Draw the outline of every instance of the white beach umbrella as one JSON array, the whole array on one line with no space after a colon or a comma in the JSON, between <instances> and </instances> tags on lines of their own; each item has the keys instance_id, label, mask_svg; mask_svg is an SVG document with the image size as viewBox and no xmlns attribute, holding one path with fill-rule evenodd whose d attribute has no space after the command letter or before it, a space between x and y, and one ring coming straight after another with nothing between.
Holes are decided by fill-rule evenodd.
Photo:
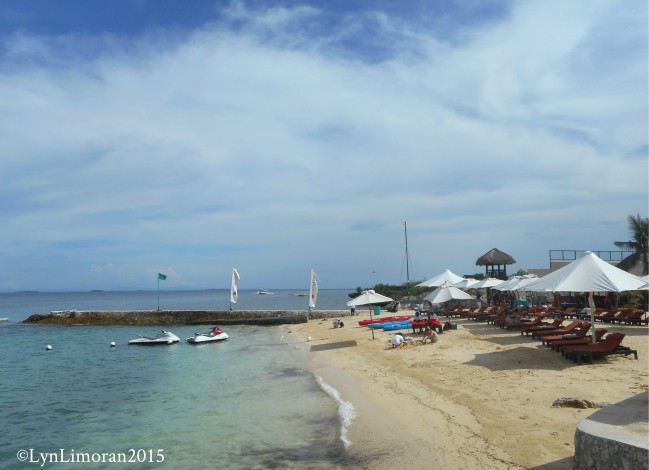
<instances>
[{"instance_id":1,"label":"white beach umbrella","mask_svg":"<svg viewBox=\"0 0 649 470\"><path fill-rule=\"evenodd\" d=\"M455 274L448 269L446 269L441 273L417 285L416 287L438 287L446 282L452 284L463 281L465 279Z\"/></svg>"},{"instance_id":2,"label":"white beach umbrella","mask_svg":"<svg viewBox=\"0 0 649 470\"><path fill-rule=\"evenodd\" d=\"M592 252L587 251L579 258L565 266L524 286L521 290L543 292L589 292L589 304L591 304L592 293L602 291L619 293L624 291L641 290L646 283L634 275L620 269L602 260ZM594 324L593 308L591 308L591 323ZM595 335L593 335L593 343L595 340Z\"/></svg>"},{"instance_id":3,"label":"white beach umbrella","mask_svg":"<svg viewBox=\"0 0 649 470\"><path fill-rule=\"evenodd\" d=\"M490 302L492 296L490 290L502 284L507 281L495 278L486 278L479 281L470 287L476 289L481 289L483 288L487 290L487 302Z\"/></svg>"},{"instance_id":4,"label":"white beach umbrella","mask_svg":"<svg viewBox=\"0 0 649 470\"><path fill-rule=\"evenodd\" d=\"M390 298L377 293L373 290L366 290L356 297L347 303L347 306L354 307L358 306L373 305L382 305L395 301Z\"/></svg>"},{"instance_id":5,"label":"white beach umbrella","mask_svg":"<svg viewBox=\"0 0 649 470\"><path fill-rule=\"evenodd\" d=\"M451 283L446 283L436 289L431 293L423 298L434 305L443 303L452 300L475 300L475 298L469 294L450 284Z\"/></svg>"},{"instance_id":6,"label":"white beach umbrella","mask_svg":"<svg viewBox=\"0 0 649 470\"><path fill-rule=\"evenodd\" d=\"M369 306L370 312L370 319L372 319L372 314L373 310L372 306L379 305L384 305L394 301L394 300L386 296L377 293L373 290L365 290L360 295L348 302L347 301L347 306L351 307L364 306L366 305ZM372 331L372 336L374 340L374 329L370 328Z\"/></svg>"}]
</instances>

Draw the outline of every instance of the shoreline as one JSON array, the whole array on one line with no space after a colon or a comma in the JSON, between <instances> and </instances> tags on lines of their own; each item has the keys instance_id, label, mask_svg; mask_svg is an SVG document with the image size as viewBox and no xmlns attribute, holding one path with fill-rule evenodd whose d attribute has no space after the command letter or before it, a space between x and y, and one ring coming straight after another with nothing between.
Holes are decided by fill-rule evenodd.
<instances>
[{"instance_id":1,"label":"shoreline","mask_svg":"<svg viewBox=\"0 0 649 470\"><path fill-rule=\"evenodd\" d=\"M314 373L339 392L342 399L353 403L356 416L349 429L347 455L362 468L395 465L422 468L458 469L472 468L495 469L507 468L516 469L541 467L554 470L573 469L574 435L579 422L596 412L597 408L584 409L552 407L556 399L566 397L595 402L601 406L619 402L649 389L649 367L646 363L648 328L597 323L600 328L626 333L623 344L638 350L639 360L622 356L610 356L593 364L577 365L529 337L491 325L462 319L456 320L459 329L445 332L435 345L412 344L402 349L392 349L388 342L393 332L376 331L374 341L368 328L358 326L357 321L368 318L368 313L345 319L345 328L333 329L331 321L324 319L290 326L289 331L304 345ZM319 345L334 346L312 351L310 347ZM336 347L352 341L356 341L356 346ZM420 335L409 334L418 340Z\"/></svg>"}]
</instances>

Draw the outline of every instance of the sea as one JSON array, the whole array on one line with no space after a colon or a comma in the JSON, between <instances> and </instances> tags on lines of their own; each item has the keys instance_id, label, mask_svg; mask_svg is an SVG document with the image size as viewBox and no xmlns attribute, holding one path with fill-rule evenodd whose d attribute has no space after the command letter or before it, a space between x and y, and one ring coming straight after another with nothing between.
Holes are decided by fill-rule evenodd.
<instances>
[{"instance_id":1,"label":"sea","mask_svg":"<svg viewBox=\"0 0 649 470\"><path fill-rule=\"evenodd\" d=\"M308 367L305 345L288 335L288 326L253 326L233 325L224 327L230 338L223 343L194 345L184 342L168 346L135 346L127 343L140 335L155 335L160 328L148 326L85 326L37 325L21 323L30 315L65 310L141 310L166 309L226 310L229 306L229 289L192 291L76 292L28 292L0 294L0 340L0 469L158 469L162 468L267 469L350 469L346 459L347 429L353 418L354 408ZM234 310L307 310L308 298L299 290L278 290L264 296L241 289ZM347 310L348 290L320 290L315 310ZM196 332L217 325L181 325L165 327L183 340Z\"/></svg>"}]
</instances>

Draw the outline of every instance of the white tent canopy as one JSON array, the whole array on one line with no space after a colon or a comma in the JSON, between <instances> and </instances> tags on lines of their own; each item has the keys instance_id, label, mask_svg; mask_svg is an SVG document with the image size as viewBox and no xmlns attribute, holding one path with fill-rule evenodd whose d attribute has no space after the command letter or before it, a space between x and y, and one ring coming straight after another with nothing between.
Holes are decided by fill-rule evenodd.
<instances>
[{"instance_id":1,"label":"white tent canopy","mask_svg":"<svg viewBox=\"0 0 649 470\"><path fill-rule=\"evenodd\" d=\"M598 292L602 291L613 292L620 292L640 289L646 284L641 279L602 260L592 252L586 251L581 257L565 266L524 286L520 290L543 292Z\"/></svg>"},{"instance_id":2,"label":"white tent canopy","mask_svg":"<svg viewBox=\"0 0 649 470\"><path fill-rule=\"evenodd\" d=\"M454 287L461 288L463 289L474 288L474 285L481 281L471 278L465 278L458 282L453 284Z\"/></svg>"},{"instance_id":3,"label":"white tent canopy","mask_svg":"<svg viewBox=\"0 0 649 470\"><path fill-rule=\"evenodd\" d=\"M493 278L485 278L472 285L470 287L475 289L484 288L494 288L504 283L505 281L499 279Z\"/></svg>"},{"instance_id":4,"label":"white tent canopy","mask_svg":"<svg viewBox=\"0 0 649 470\"><path fill-rule=\"evenodd\" d=\"M524 290L523 288L533 282L539 279L537 275L529 274L530 275L516 276L502 284L499 285L493 288L501 291L511 291Z\"/></svg>"},{"instance_id":5,"label":"white tent canopy","mask_svg":"<svg viewBox=\"0 0 649 470\"><path fill-rule=\"evenodd\" d=\"M445 269L442 273L417 285L416 287L438 287L445 283L453 284L465 280L462 277L455 274L448 269Z\"/></svg>"}]
</instances>

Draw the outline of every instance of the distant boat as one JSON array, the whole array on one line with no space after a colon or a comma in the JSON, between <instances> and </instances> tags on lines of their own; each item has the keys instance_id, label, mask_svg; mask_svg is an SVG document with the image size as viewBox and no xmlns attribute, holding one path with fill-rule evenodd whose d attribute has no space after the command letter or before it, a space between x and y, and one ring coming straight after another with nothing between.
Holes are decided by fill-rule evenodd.
<instances>
[{"instance_id":1,"label":"distant boat","mask_svg":"<svg viewBox=\"0 0 649 470\"><path fill-rule=\"evenodd\" d=\"M274 293L267 290L262 289L257 291L256 294L265 295L274 294Z\"/></svg>"},{"instance_id":2,"label":"distant boat","mask_svg":"<svg viewBox=\"0 0 649 470\"><path fill-rule=\"evenodd\" d=\"M8 322L9 320L9 318L3 317L1 319L0 317L0 322Z\"/></svg>"},{"instance_id":3,"label":"distant boat","mask_svg":"<svg viewBox=\"0 0 649 470\"><path fill-rule=\"evenodd\" d=\"M295 293L292 295L296 296L301 297L307 297L310 295L307 293Z\"/></svg>"}]
</instances>

